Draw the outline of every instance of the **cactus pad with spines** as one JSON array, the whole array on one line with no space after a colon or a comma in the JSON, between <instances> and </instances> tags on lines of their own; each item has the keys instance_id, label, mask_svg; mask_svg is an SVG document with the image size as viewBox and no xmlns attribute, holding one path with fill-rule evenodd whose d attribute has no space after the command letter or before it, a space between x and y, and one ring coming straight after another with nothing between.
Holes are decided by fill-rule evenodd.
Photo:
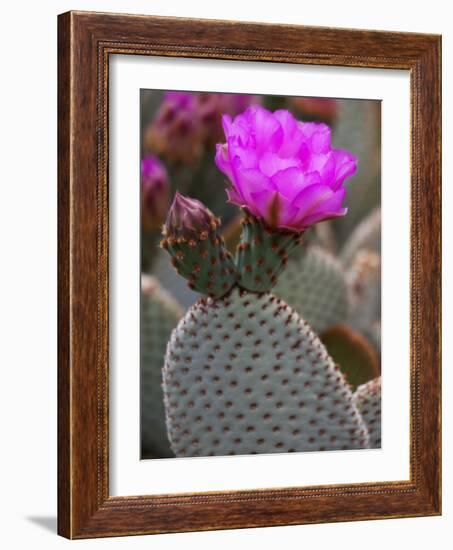
<instances>
[{"instance_id":1,"label":"cactus pad with spines","mask_svg":"<svg viewBox=\"0 0 453 550\"><path fill-rule=\"evenodd\" d=\"M157 280L149 276L142 276L141 314L140 335L141 376L140 381L141 403L141 445L143 458L158 457L170 457L174 456L169 444L166 429L162 385L162 371L167 343L172 331L183 314L182 310L172 297L162 289Z\"/></svg>"},{"instance_id":2,"label":"cactus pad with spines","mask_svg":"<svg viewBox=\"0 0 453 550\"><path fill-rule=\"evenodd\" d=\"M173 332L167 349L163 377L167 427L172 449L178 457L191 456L292 452L367 448L369 443L368 432L353 401L350 388L313 331L294 310L271 293L253 294L235 287L221 299L202 298L191 307Z\"/></svg>"},{"instance_id":3,"label":"cactus pad with spines","mask_svg":"<svg viewBox=\"0 0 453 550\"><path fill-rule=\"evenodd\" d=\"M330 253L317 246L314 245L298 249L289 260L285 270L280 276L278 281L273 290L275 294L283 299L301 315L312 327L318 334L334 325L344 322L349 314L349 304L348 287L344 270L340 262Z\"/></svg>"},{"instance_id":4,"label":"cactus pad with spines","mask_svg":"<svg viewBox=\"0 0 453 550\"><path fill-rule=\"evenodd\" d=\"M354 395L354 400L368 428L370 439L370 448L381 448L381 376L358 387Z\"/></svg>"},{"instance_id":5,"label":"cactus pad with spines","mask_svg":"<svg viewBox=\"0 0 453 550\"><path fill-rule=\"evenodd\" d=\"M247 290L255 292L264 292L269 290L276 284L278 276L287 263L289 255L301 242L301 233L288 232L269 230L263 223L252 216L247 215L242 223L243 226L241 240L237 248L236 261L239 275L238 285Z\"/></svg>"},{"instance_id":6,"label":"cactus pad with spines","mask_svg":"<svg viewBox=\"0 0 453 550\"><path fill-rule=\"evenodd\" d=\"M172 256L172 263L180 275L186 278L191 289L208 295L212 297L220 297L230 290L235 283L237 275L232 256L226 248L218 230L219 221L199 200L186 198L177 192L163 230L164 237L160 245Z\"/></svg>"}]
</instances>

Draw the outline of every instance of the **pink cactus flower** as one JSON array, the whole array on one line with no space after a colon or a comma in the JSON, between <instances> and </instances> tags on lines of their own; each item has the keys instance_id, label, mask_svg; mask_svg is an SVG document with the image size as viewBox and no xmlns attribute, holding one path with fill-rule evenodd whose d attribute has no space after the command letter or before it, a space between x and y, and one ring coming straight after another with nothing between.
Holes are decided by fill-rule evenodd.
<instances>
[{"instance_id":1,"label":"pink cactus flower","mask_svg":"<svg viewBox=\"0 0 453 550\"><path fill-rule=\"evenodd\" d=\"M160 106L151 122L145 131L144 140L145 149L153 152L176 164L197 162L202 153L202 136L200 126L197 122L198 118L194 94L183 92L167 92L164 96Z\"/></svg>"},{"instance_id":2,"label":"pink cactus flower","mask_svg":"<svg viewBox=\"0 0 453 550\"><path fill-rule=\"evenodd\" d=\"M288 110L278 110L273 113L255 104L233 119L228 114L222 117L226 143L217 145L215 161L218 167L229 179L228 197L230 202L235 203L266 224L271 228L299 232L318 222L345 215L347 210L343 205L346 191L342 184L357 171L357 159L351 152L331 148L331 129L325 124L299 122Z\"/></svg>"},{"instance_id":3,"label":"pink cactus flower","mask_svg":"<svg viewBox=\"0 0 453 550\"><path fill-rule=\"evenodd\" d=\"M142 212L142 223L145 230L151 230L160 227L166 215L168 209L169 201L170 186L167 173L164 166L157 157L150 155L143 158L141 162L141 180Z\"/></svg>"}]
</instances>

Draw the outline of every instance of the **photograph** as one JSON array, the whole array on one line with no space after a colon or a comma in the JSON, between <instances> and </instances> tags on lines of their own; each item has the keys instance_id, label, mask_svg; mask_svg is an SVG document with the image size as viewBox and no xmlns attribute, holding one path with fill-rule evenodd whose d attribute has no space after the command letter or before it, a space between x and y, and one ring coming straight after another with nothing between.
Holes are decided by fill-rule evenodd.
<instances>
[{"instance_id":1,"label":"photograph","mask_svg":"<svg viewBox=\"0 0 453 550\"><path fill-rule=\"evenodd\" d=\"M356 12L334 6L346 19L328 19L324 8L317 21L292 15L284 24L276 15L267 20L209 17L205 6L195 17L115 13L70 10L58 16L58 534L75 539L305 525L317 539L316 524L369 521L363 535L346 539L363 541L375 520L441 515L442 511L441 385L441 80L442 36L426 24L426 9L417 29L392 24L393 4L387 30L368 29L365 18L350 26Z\"/></svg>"},{"instance_id":2,"label":"photograph","mask_svg":"<svg viewBox=\"0 0 453 550\"><path fill-rule=\"evenodd\" d=\"M453 93L453 29L447 3L434 0L428 6L383 0L378 3L336 2L254 2L49 0L27 3L21 0L3 4L1 105L2 161L2 330L1 361L5 376L0 401L2 424L2 547L7 550L56 550L101 548L140 550L271 550L303 546L323 550L384 550L401 542L411 550L451 550L453 527L453 444L453 399L449 399L453 350L447 329L453 306L444 285L452 280L453 216L448 216L448 194L453 195L453 156L443 153L443 139L453 146L451 97ZM29 147L24 129L38 131Z\"/></svg>"},{"instance_id":3,"label":"photograph","mask_svg":"<svg viewBox=\"0 0 453 550\"><path fill-rule=\"evenodd\" d=\"M140 444L140 459L186 458L216 456L363 450L381 448L381 100L237 94L217 92L140 89L140 180L131 185L140 185L141 280L140 313Z\"/></svg>"}]
</instances>

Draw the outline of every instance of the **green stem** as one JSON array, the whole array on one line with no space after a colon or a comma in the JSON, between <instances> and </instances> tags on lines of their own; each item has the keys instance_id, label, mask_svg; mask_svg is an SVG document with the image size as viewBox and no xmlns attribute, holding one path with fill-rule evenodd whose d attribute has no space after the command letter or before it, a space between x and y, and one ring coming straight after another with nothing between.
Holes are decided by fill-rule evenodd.
<instances>
[{"instance_id":1,"label":"green stem","mask_svg":"<svg viewBox=\"0 0 453 550\"><path fill-rule=\"evenodd\" d=\"M238 285L247 290L255 292L265 292L269 290L276 284L278 276L285 267L290 253L301 243L302 233L271 230L265 226L258 220L250 215L244 219L241 241L237 248L236 259L237 268L239 273Z\"/></svg>"}]
</instances>

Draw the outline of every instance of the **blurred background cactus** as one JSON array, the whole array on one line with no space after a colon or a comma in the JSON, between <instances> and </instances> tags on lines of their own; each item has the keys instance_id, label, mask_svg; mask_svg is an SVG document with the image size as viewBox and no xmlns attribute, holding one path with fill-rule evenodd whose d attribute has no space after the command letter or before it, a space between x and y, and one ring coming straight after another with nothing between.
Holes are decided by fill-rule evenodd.
<instances>
[{"instance_id":1,"label":"blurred background cactus","mask_svg":"<svg viewBox=\"0 0 453 550\"><path fill-rule=\"evenodd\" d=\"M162 359L165 354L168 341L172 332L182 315L183 310L170 294L164 290L154 277L143 275L141 283L141 304L140 335L141 341L140 352L141 369L140 386L141 438L142 454L148 457L169 457L173 456L167 435L161 378Z\"/></svg>"},{"instance_id":2,"label":"blurred background cactus","mask_svg":"<svg viewBox=\"0 0 453 550\"><path fill-rule=\"evenodd\" d=\"M202 295L197 287L189 288L187 280L176 271L166 250L160 247L162 224L177 191L203 202L220 222L216 230L233 257L241 237L243 215L236 206L228 202L225 190L227 178L215 165L215 144L225 140L220 116L226 113L233 117L250 105L259 104L271 110L286 109L299 120L327 123L331 129L334 147L351 151L358 159L358 170L345 185L348 216L319 223L304 233L304 245L290 252L272 292L294 311L294 331L302 318L307 346L321 346L327 371L337 383L344 384L348 402L360 412L366 394L363 386L380 376L381 239L380 210L380 102L374 101L191 92L169 92L141 90L142 221L141 226L141 248L143 278L141 308L141 458L164 458L174 456L169 435L165 415L162 369L170 336L188 311ZM217 414L224 414L231 432L218 436L202 431L211 424L196 420L201 415L186 409L187 426L175 421L181 431L190 430L191 440L179 434L180 443L172 443L190 455L263 452L263 443L253 446L246 428L252 426L259 431L257 414L236 419L231 409L220 410L212 400ZM296 387L285 387L285 370L267 372L266 392L251 359L238 355L230 365L240 364L244 374L235 378L229 370L224 372L215 391L235 382L251 392L244 399L272 392L275 403L285 402L285 408L273 410L274 419L284 414L288 417L301 414L289 409L304 400L291 394L304 385L307 370L302 370ZM314 439L314 425L308 425L303 434L288 421L288 428L268 440L270 451L342 448L346 443L336 439L335 429L328 425L317 426L323 437ZM187 391L187 403L198 382L190 377L177 380ZM380 378L379 393L372 385L373 415L380 416ZM353 419L357 448L363 444L362 421ZM380 429L372 431L363 418L375 447L379 445ZM201 331L195 343L210 349ZM270 341L261 344L260 353L269 353ZM311 418L318 414L317 422L323 423L322 414L310 409ZM195 439L199 441L191 451L189 443ZM212 441L219 439L225 442L212 446ZM172 409L170 393L167 405ZM244 372L250 365L253 371ZM348 449L355 445L348 441Z\"/></svg>"}]
</instances>

